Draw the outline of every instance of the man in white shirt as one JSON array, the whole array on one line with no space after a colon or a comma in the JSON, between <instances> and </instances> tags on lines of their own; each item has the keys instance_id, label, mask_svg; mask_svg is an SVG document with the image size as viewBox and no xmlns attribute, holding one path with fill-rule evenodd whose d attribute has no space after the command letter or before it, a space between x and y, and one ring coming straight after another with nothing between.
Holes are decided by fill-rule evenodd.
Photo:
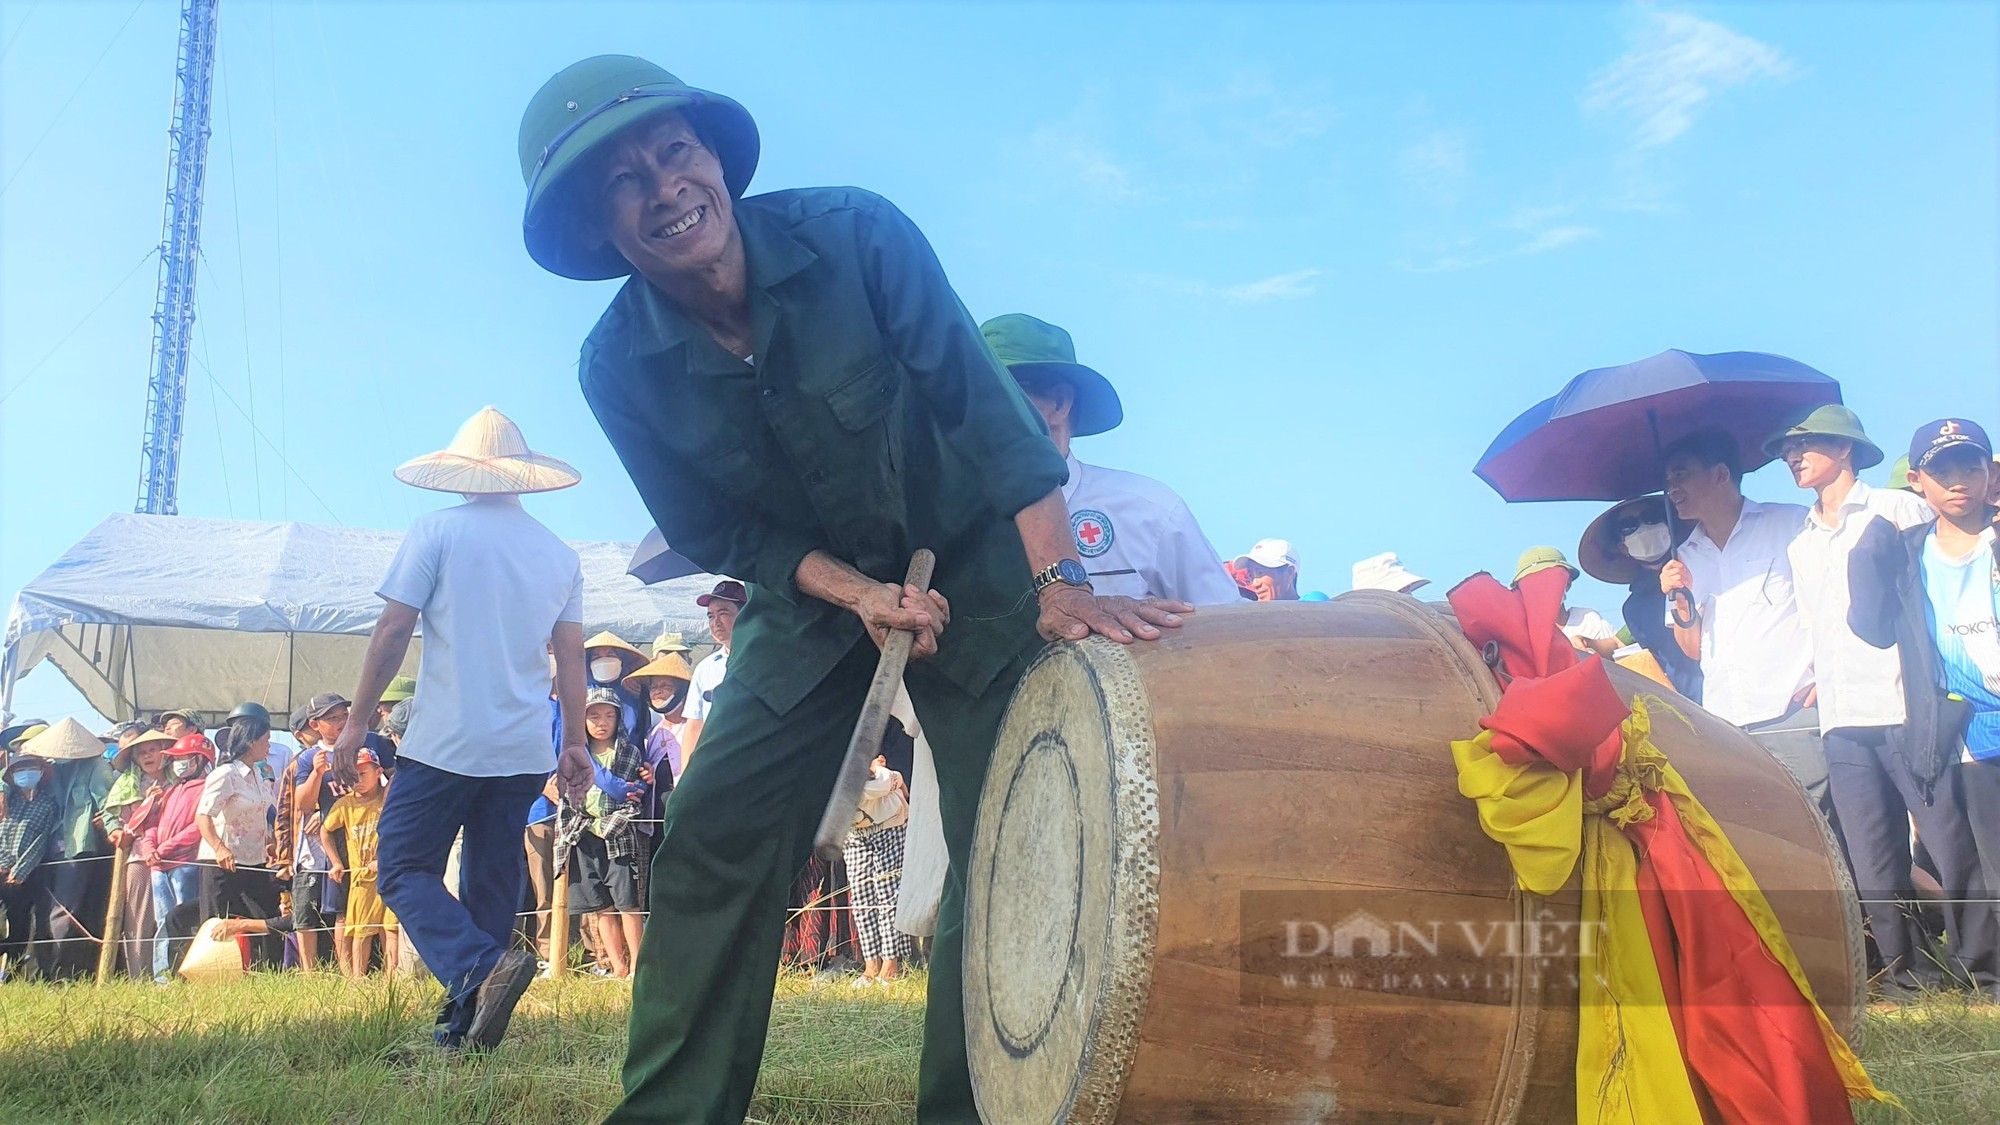
<instances>
[{"instance_id":1,"label":"man in white shirt","mask_svg":"<svg viewBox=\"0 0 2000 1125\"><path fill-rule=\"evenodd\" d=\"M722 579L710 593L697 597L697 605L706 611L711 636L718 647L695 666L683 712L686 722L681 755L683 772L691 760L713 705L716 690L726 678L731 640L736 619L747 603L747 590L743 583L732 579Z\"/></svg>"},{"instance_id":2,"label":"man in white shirt","mask_svg":"<svg viewBox=\"0 0 2000 1125\"><path fill-rule=\"evenodd\" d=\"M1798 613L1788 549L1807 515L1803 505L1757 503L1742 496L1740 456L1733 438L1711 431L1684 438L1665 450L1665 490L1680 517L1697 525L1661 571L1661 588L1669 597L1669 619L1681 649L1702 664L1704 708L1747 731L1790 769L1825 813L1831 813L1825 759L1815 710L1813 651Z\"/></svg>"},{"instance_id":3,"label":"man in white shirt","mask_svg":"<svg viewBox=\"0 0 2000 1125\"><path fill-rule=\"evenodd\" d=\"M1814 491L1815 501L1788 549L1800 619L1810 639L1814 659L1819 727L1828 764L1829 788L1839 828L1864 899L1863 908L1890 976L1883 983L1886 988L1938 987L1942 982L1924 954L1923 938L1913 919L1891 900L1907 876L1910 813L1930 814L1921 801L1909 801L1899 783L1911 775L1896 734L1906 718L1900 654L1894 646L1882 650L1864 642L1850 628L1849 558L1870 524L1883 520L1901 530L1930 520L1934 513L1911 492L1870 489L1855 473L1884 460L1852 410L1832 403L1817 408L1765 445L1787 463L1799 487Z\"/></svg>"},{"instance_id":4,"label":"man in white shirt","mask_svg":"<svg viewBox=\"0 0 2000 1125\"><path fill-rule=\"evenodd\" d=\"M1235 583L1185 503L1165 484L1138 474L1081 463L1071 452L1071 439L1109 431L1123 421L1122 405L1111 383L1094 369L1077 363L1071 336L1062 328L1017 312L993 318L981 326L982 334L1045 420L1057 449L1067 460L1068 480L1062 487L1077 550L1097 594L1176 600L1198 606L1232 604L1241 600Z\"/></svg>"},{"instance_id":5,"label":"man in white shirt","mask_svg":"<svg viewBox=\"0 0 2000 1125\"><path fill-rule=\"evenodd\" d=\"M581 806L594 772L583 741L584 669L581 568L577 554L523 509L519 494L567 488L581 479L568 464L530 451L518 427L490 406L464 424L449 449L407 462L395 474L407 484L465 495L467 503L424 515L411 528L378 591L386 605L375 628L353 701L353 714L370 715L403 660L420 617L425 640L418 672L424 696L400 748L398 769L378 822L378 892L447 993L434 1038L442 1048L484 1051L497 1046L536 969L532 956L511 948L515 915L528 873L521 829L548 776L548 654L553 652L563 724L557 786ZM367 725L350 721L333 747L336 771L350 785ZM463 832L458 898L447 891L443 878L452 844Z\"/></svg>"}]
</instances>

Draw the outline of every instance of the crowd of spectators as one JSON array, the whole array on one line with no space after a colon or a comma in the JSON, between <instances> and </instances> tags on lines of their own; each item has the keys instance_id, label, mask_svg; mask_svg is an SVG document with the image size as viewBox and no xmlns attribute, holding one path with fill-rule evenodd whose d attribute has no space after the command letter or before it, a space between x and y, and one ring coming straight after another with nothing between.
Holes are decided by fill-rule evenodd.
<instances>
[{"instance_id":1,"label":"crowd of spectators","mask_svg":"<svg viewBox=\"0 0 2000 1125\"><path fill-rule=\"evenodd\" d=\"M351 787L338 781L330 749L355 717L348 699L331 691L315 695L287 717L292 746L273 738L273 718L260 703L243 703L210 730L194 710L173 710L94 734L74 720L21 722L0 731L8 755L0 804L0 971L13 978L74 979L95 973L107 913L116 913L116 964L134 978L171 981L197 938L245 939L250 966L337 970L353 977L422 967L377 890L377 825L419 694L416 680L399 676L371 715ZM699 599L716 646L696 664L682 633L664 633L647 653L607 632L585 642L590 681L584 722L596 776L580 808L561 801L553 771L562 722L551 670L550 777L522 832L531 881L520 910L519 941L548 967L554 923L567 922L581 970L628 978L645 928L648 875L667 800L695 745L714 690L726 673L732 624L748 598L742 583L725 580ZM860 981L893 978L914 952L914 939L893 931L911 740L891 740L899 771L878 760L847 864L817 865L788 922L787 961L808 970L861 971ZM108 912L113 863L125 857L119 910ZM850 895L848 864L861 880ZM225 922L204 934L207 918Z\"/></svg>"}]
</instances>

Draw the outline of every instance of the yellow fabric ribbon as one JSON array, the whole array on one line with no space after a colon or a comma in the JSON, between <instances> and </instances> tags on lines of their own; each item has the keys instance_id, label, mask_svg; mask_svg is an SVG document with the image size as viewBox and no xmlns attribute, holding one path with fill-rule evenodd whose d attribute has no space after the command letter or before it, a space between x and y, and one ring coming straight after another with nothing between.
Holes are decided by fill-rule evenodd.
<instances>
[{"instance_id":1,"label":"yellow fabric ribbon","mask_svg":"<svg viewBox=\"0 0 2000 1125\"><path fill-rule=\"evenodd\" d=\"M1577 1071L1578 1122L1699 1122L1700 1115L1668 1008L1636 888L1637 855L1621 829L1656 815L1645 793L1664 792L1673 803L1686 831L1813 1009L1824 1042L1850 1098L1901 1103L1878 1088L1822 1010L1777 918L1727 836L1651 739L1653 708L1688 721L1659 696L1637 696L1622 730L1623 750L1613 786L1604 797L1585 803L1581 773L1565 774L1544 763L1511 766L1492 750L1490 730L1452 744L1461 794L1473 800L1483 830L1506 848L1520 888L1545 897L1558 891L1583 859L1581 929L1595 944L1594 957L1581 958Z\"/></svg>"}]
</instances>

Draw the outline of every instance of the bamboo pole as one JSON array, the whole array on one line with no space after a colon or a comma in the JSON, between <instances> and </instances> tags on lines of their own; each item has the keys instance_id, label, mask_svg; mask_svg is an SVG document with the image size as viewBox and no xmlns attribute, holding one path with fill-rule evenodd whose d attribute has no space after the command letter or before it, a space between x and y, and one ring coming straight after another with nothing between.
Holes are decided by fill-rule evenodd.
<instances>
[{"instance_id":1,"label":"bamboo pole","mask_svg":"<svg viewBox=\"0 0 2000 1125\"><path fill-rule=\"evenodd\" d=\"M96 985L103 986L113 973L117 952L120 948L125 899L125 887L130 845L120 845L114 852L110 886L110 893L101 939Z\"/></svg>"},{"instance_id":2,"label":"bamboo pole","mask_svg":"<svg viewBox=\"0 0 2000 1125\"><path fill-rule=\"evenodd\" d=\"M570 921L567 903L571 863L566 863L556 874L550 902L547 922L549 926L550 972L551 977L567 976L570 951ZM573 850L569 859L574 857Z\"/></svg>"}]
</instances>

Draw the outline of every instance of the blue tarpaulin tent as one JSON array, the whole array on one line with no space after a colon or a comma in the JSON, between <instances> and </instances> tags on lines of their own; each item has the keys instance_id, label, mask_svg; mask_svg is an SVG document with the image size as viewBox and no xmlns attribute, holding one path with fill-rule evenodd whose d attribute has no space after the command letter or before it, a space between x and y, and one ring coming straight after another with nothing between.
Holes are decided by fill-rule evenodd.
<instances>
[{"instance_id":1,"label":"blue tarpaulin tent","mask_svg":"<svg viewBox=\"0 0 2000 1125\"><path fill-rule=\"evenodd\" d=\"M352 692L381 601L374 593L403 537L399 531L121 514L102 522L18 594L8 621L0 687L9 701L14 683L46 659L52 662L100 713L117 720L185 706L217 719L241 701L258 701L280 716L318 691ZM607 630L646 650L662 630L682 631L691 642L706 636L705 617L693 599L713 586L714 576L695 575L647 586L625 573L635 547L623 542L576 542L584 576L585 635ZM415 673L420 638L403 671Z\"/></svg>"}]
</instances>

